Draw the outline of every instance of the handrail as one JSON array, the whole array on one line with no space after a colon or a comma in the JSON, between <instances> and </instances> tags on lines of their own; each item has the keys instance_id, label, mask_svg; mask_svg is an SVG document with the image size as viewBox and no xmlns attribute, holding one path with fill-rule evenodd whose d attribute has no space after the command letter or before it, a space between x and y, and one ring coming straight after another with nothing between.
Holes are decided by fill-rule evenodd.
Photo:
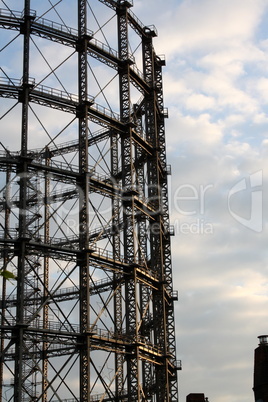
<instances>
[{"instance_id":1,"label":"handrail","mask_svg":"<svg viewBox=\"0 0 268 402\"><path fill-rule=\"evenodd\" d=\"M77 172L79 171L79 167L76 165L65 162L52 160L51 159L50 166L59 169L66 170L66 168L73 172Z\"/></svg>"},{"instance_id":2,"label":"handrail","mask_svg":"<svg viewBox=\"0 0 268 402\"><path fill-rule=\"evenodd\" d=\"M11 11L6 9L0 8L0 16L10 17L14 17L18 19L20 19L22 17L22 13L18 11L13 10Z\"/></svg>"},{"instance_id":3,"label":"handrail","mask_svg":"<svg viewBox=\"0 0 268 402\"><path fill-rule=\"evenodd\" d=\"M79 106L79 99L78 95L74 94L54 88L46 86L42 84L38 84L32 89L32 93L36 92L40 92L41 94L60 99L68 101L73 102L74 106ZM120 115L117 113L98 104L94 103L94 97L88 94L88 100L91 104L91 108L102 115L117 121L120 121ZM18 88L22 85L22 81L17 79L12 79L4 77L0 77L0 84L6 85L13 88L14 87ZM34 80L28 83L34 86Z\"/></svg>"},{"instance_id":4,"label":"handrail","mask_svg":"<svg viewBox=\"0 0 268 402\"><path fill-rule=\"evenodd\" d=\"M41 320L38 320L38 326L36 322L37 321L29 321L28 323L26 319L25 322L19 323L28 327L28 329L41 329L54 331L58 331L70 333L79 333L80 331L80 325L78 324L63 323L57 322L48 321L46 323ZM13 327L17 325L16 321L13 317L9 320L6 316L6 322L8 326ZM45 324L43 325L40 324Z\"/></svg>"},{"instance_id":5,"label":"handrail","mask_svg":"<svg viewBox=\"0 0 268 402\"><path fill-rule=\"evenodd\" d=\"M138 75L143 81L144 79L144 75L138 68L136 64L134 64L130 66L130 70L131 68L137 76Z\"/></svg>"},{"instance_id":6,"label":"handrail","mask_svg":"<svg viewBox=\"0 0 268 402\"><path fill-rule=\"evenodd\" d=\"M29 239L30 244L34 242L45 244L54 247L52 246L68 245L68 249L79 250L79 234L63 238L59 238L51 237L46 240L44 235L36 234L36 237L32 237L32 233L29 232L25 234L28 235L30 240ZM113 251L112 251L98 247L94 244L89 243L87 250L92 256L110 261L116 262L118 263L125 264L129 261L122 255L118 257L114 255ZM3 239L10 240L14 241L19 238L19 232L15 229L9 230L9 234L14 236L6 239L4 229L0 230L0 231L0 240ZM142 261L138 258L134 256L133 263L143 266L145 265L143 259Z\"/></svg>"},{"instance_id":7,"label":"handrail","mask_svg":"<svg viewBox=\"0 0 268 402\"><path fill-rule=\"evenodd\" d=\"M49 96L56 97L62 99L68 100L74 102L76 105L79 101L78 95L70 93L64 91L41 84L37 84L34 88L33 90L37 90L43 94L45 94ZM94 97L88 96L88 100L93 101L94 101L93 98Z\"/></svg>"},{"instance_id":8,"label":"handrail","mask_svg":"<svg viewBox=\"0 0 268 402\"><path fill-rule=\"evenodd\" d=\"M51 295L54 299L54 297L77 293L79 296L79 290L77 287L73 286L72 287L60 288L55 291L51 290ZM98 280L96 280L93 285L93 283L89 283L89 289L94 289L103 285L105 286L106 285L111 284L113 280L110 278L103 278ZM13 302L17 300L17 295L15 294L10 294L5 298L5 302ZM0 304L3 300L4 299L0 299ZM25 295L27 298L27 291Z\"/></svg>"},{"instance_id":9,"label":"handrail","mask_svg":"<svg viewBox=\"0 0 268 402\"><path fill-rule=\"evenodd\" d=\"M25 14L24 13L24 9L22 12L13 10L9 10L1 8L0 9L0 16L2 16L6 17L19 19L19 20L23 18ZM30 10L30 16L32 17L36 17L36 11L34 10Z\"/></svg>"},{"instance_id":10,"label":"handrail","mask_svg":"<svg viewBox=\"0 0 268 402\"><path fill-rule=\"evenodd\" d=\"M146 28L150 30L151 31L155 32L155 33L157 37L157 30L155 26L154 25L150 25L146 26L148 25L145 26L136 15L135 15L133 11L129 10L128 11L129 14L137 24L138 24L145 32Z\"/></svg>"},{"instance_id":11,"label":"handrail","mask_svg":"<svg viewBox=\"0 0 268 402\"><path fill-rule=\"evenodd\" d=\"M97 337L104 340L109 341L120 341L123 343L130 345L135 342L139 346L145 348L150 351L154 353L161 354L161 347L150 342L144 337L138 334L133 336L129 334L125 331L121 332L116 332L110 331L106 329L100 328L94 324L88 328L88 331L92 337L92 338ZM26 321L20 324L26 325L28 330L41 329L45 331L58 331L62 333L80 333L81 328L80 324L65 323L49 321L47 322L40 320L34 322L32 321L28 322ZM16 320L12 317L10 320L6 318L7 325L14 328L17 324Z\"/></svg>"},{"instance_id":12,"label":"handrail","mask_svg":"<svg viewBox=\"0 0 268 402\"><path fill-rule=\"evenodd\" d=\"M58 150L60 151L61 149L70 148L79 144L79 143L78 139L74 140L71 140L63 143L57 144L59 145L53 144L52 146L48 146L47 148L49 152L53 152ZM100 129L91 134L88 138L89 142L94 139L94 137L98 136L107 132L107 128L104 128ZM41 152L45 152L46 148L42 147L44 148L31 149L30 152L32 154L40 154Z\"/></svg>"},{"instance_id":13,"label":"handrail","mask_svg":"<svg viewBox=\"0 0 268 402\"><path fill-rule=\"evenodd\" d=\"M90 43L94 43L96 47L97 47L105 52L110 54L112 56L118 59L119 57L118 51L112 48L106 44L97 39L93 37L90 41Z\"/></svg>"},{"instance_id":14,"label":"handrail","mask_svg":"<svg viewBox=\"0 0 268 402\"><path fill-rule=\"evenodd\" d=\"M44 27L45 27L66 33L76 37L78 37L78 30L74 28L66 26L67 25L60 24L51 20L45 19L47 18L42 18L38 17L35 22L35 25L38 24ZM87 29L87 35L91 36L93 35L93 31Z\"/></svg>"},{"instance_id":15,"label":"handrail","mask_svg":"<svg viewBox=\"0 0 268 402\"><path fill-rule=\"evenodd\" d=\"M21 85L21 79L10 78L4 77L0 77L0 85L4 85L18 87Z\"/></svg>"}]
</instances>

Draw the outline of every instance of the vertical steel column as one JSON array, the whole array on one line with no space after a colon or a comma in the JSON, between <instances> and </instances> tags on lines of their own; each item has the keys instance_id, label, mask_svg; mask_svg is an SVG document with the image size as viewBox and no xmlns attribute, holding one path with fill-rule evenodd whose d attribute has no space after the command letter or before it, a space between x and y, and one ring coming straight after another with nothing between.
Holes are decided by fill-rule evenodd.
<instances>
[{"instance_id":1,"label":"vertical steel column","mask_svg":"<svg viewBox=\"0 0 268 402\"><path fill-rule=\"evenodd\" d=\"M157 99L155 91L155 80L154 61L155 55L152 42L153 32L147 31L143 38L143 56L145 80L150 87L150 93L145 98L146 133L148 142L153 146L153 154L148 163L148 186L149 200L154 206L155 211L154 218L154 222L150 224L150 231L151 261L152 269L156 271L159 279L158 290L154 291L153 301L154 315L153 325L154 327L154 343L160 347L163 356L161 365L156 367L156 397L158 402L170 401L167 360L167 344L166 321L165 296L165 290L164 286L165 280L163 248L162 219L162 208L161 187L159 167L159 138L157 116Z\"/></svg>"},{"instance_id":2,"label":"vertical steel column","mask_svg":"<svg viewBox=\"0 0 268 402\"><path fill-rule=\"evenodd\" d=\"M116 272L113 274L114 286L114 332L120 336L123 334L123 306L122 283L121 273ZM113 253L115 261L120 259L120 205L119 192L116 191L112 199L112 229ZM118 135L115 130L111 130L111 173L114 186L119 188L118 178L119 166ZM116 375L115 382L115 392L116 398L120 398L124 391L124 355L119 351L115 353L115 371Z\"/></svg>"},{"instance_id":3,"label":"vertical steel column","mask_svg":"<svg viewBox=\"0 0 268 402\"><path fill-rule=\"evenodd\" d=\"M25 380L23 377L25 366L23 353L25 353L24 338L24 331L27 325L24 321L24 313L26 265L27 252L26 248L28 241L26 230L27 192L28 170L27 160L28 138L28 119L29 97L29 69L30 47L30 29L31 25L30 4L30 0L25 0L24 7L24 18L21 27L21 32L24 36L23 49L23 72L21 93L19 99L22 104L21 154L21 163L19 169L20 202L19 209L19 239L17 248L18 262L17 302L17 310L15 335L16 339L15 344L15 363L14 384L17 384L14 388L14 402L21 402L25 391Z\"/></svg>"},{"instance_id":4,"label":"vertical steel column","mask_svg":"<svg viewBox=\"0 0 268 402\"><path fill-rule=\"evenodd\" d=\"M49 203L50 189L50 179L47 174L45 177L45 195L44 216L45 220L44 225L44 239L45 243L49 243L49 237L50 229L49 225L50 217L50 207ZM49 344L46 339L46 334L44 334L43 345L43 353L42 370L43 374L42 389L42 402L47 402L48 375L48 364L47 353ZM46 254L44 257L44 282L43 295L45 301L49 294L49 258ZM43 328L47 330L49 325L48 318L48 304L45 304L43 310ZM51 162L48 148L46 150L46 156L45 163L48 168Z\"/></svg>"},{"instance_id":5,"label":"vertical steel column","mask_svg":"<svg viewBox=\"0 0 268 402\"><path fill-rule=\"evenodd\" d=\"M115 189L115 193L112 199L112 223L113 237L112 235L113 243L113 251L115 259L120 259L120 203L119 199L120 193ZM119 151L118 147L119 141L119 137L115 130L111 129L111 175L113 182L114 187L119 187L118 181L119 165Z\"/></svg>"},{"instance_id":6,"label":"vertical steel column","mask_svg":"<svg viewBox=\"0 0 268 402\"><path fill-rule=\"evenodd\" d=\"M5 206L5 214L4 239L8 239L10 235L9 233L10 225L10 208L8 204L8 200L10 199L10 185L9 185L11 177L11 170L10 166L7 166L6 179L6 186L5 197L6 201ZM0 351L1 355L0 366L0 401L2 401L3 389L3 358L2 358L5 346L5 335L4 330L1 330L1 338ZM9 257L8 248L7 246L3 253L3 265L2 270L6 270L9 262ZM3 279L2 295L2 300L5 304L7 294L6 293L6 288L7 280L4 276ZM1 325L4 326L5 324L5 320L6 310L3 304L1 312Z\"/></svg>"},{"instance_id":7,"label":"vertical steel column","mask_svg":"<svg viewBox=\"0 0 268 402\"><path fill-rule=\"evenodd\" d=\"M137 339L137 295L136 291L137 283L136 272L134 262L136 255L135 232L135 217L134 196L135 190L134 186L135 182L134 177L134 148L132 136L131 117L130 77L130 64L128 46L128 9L129 3L122 1L117 8L118 22L118 45L120 62L119 73L120 109L121 119L126 125L126 130L122 138L122 146L121 150L122 156L122 176L123 198L124 250L125 259L130 267L125 280L126 293L125 297L126 301L126 328L127 334L131 336L133 340ZM128 355L127 360L127 374L128 396L128 401L140 401L139 376L138 353L138 347L134 346Z\"/></svg>"},{"instance_id":8,"label":"vertical steel column","mask_svg":"<svg viewBox=\"0 0 268 402\"><path fill-rule=\"evenodd\" d=\"M164 268L165 272L166 291L170 298L169 306L166 307L167 328L168 352L170 356L169 378L170 388L170 396L172 401L178 400L178 389L176 365L175 361L176 359L176 345L175 330L174 307L172 297L173 290L172 281L171 243L170 241L169 224L168 186L167 177L166 152L165 131L165 126L164 122L165 116L163 96L162 66L166 63L158 57L155 57L155 80L157 101L160 112L158 119L159 152L159 156L162 173L161 178L162 212L162 230L164 234L163 241Z\"/></svg>"},{"instance_id":9,"label":"vertical steel column","mask_svg":"<svg viewBox=\"0 0 268 402\"><path fill-rule=\"evenodd\" d=\"M79 104L78 108L79 132L79 174L78 185L82 191L82 195L79 200L79 239L80 255L78 259L78 263L80 272L80 325L81 341L82 345L80 351L80 402L88 402L90 395L90 341L88 333L90 324L89 319L89 311L90 307L89 294L89 256L87 251L89 243L89 235L88 231L89 227L88 203L89 191L88 164L88 98L87 67L87 44L88 40L87 31L87 15L86 11L87 5L87 0L78 0L78 39L77 48L78 54Z\"/></svg>"},{"instance_id":10,"label":"vertical steel column","mask_svg":"<svg viewBox=\"0 0 268 402\"><path fill-rule=\"evenodd\" d=\"M149 343L152 343L151 334L151 311L150 309L152 301L152 290L149 285L147 285L141 282L139 285L140 293L139 298L140 314L139 318L141 322L139 325L141 335L143 340ZM141 211L137 211L138 260L142 265L147 261L148 251L148 245L147 220L146 213ZM146 185L144 165L147 159L147 156L142 148L137 147L136 150L135 166L136 166L137 181L136 185L139 190L139 193L142 199L144 197ZM147 401L152 400L148 398L152 392L151 384L153 383L153 377L152 362L143 359L142 364L142 376L143 392L146 392ZM141 119L137 119L136 123L141 126Z\"/></svg>"}]
</instances>

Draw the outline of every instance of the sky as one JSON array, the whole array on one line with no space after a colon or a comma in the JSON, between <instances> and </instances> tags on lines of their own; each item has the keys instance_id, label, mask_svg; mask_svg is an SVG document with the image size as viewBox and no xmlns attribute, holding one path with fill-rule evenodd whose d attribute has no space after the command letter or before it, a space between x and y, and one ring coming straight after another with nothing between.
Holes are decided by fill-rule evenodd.
<instances>
[{"instance_id":1,"label":"sky","mask_svg":"<svg viewBox=\"0 0 268 402\"><path fill-rule=\"evenodd\" d=\"M169 180L170 200L170 219L176 233L172 240L172 250L174 289L179 291L179 299L175 306L177 353L177 358L182 360L182 370L179 374L179 390L180 402L184 402L188 393L204 393L211 402L253 402L253 358L259 335L268 334L267 314L268 300L268 253L266 241L268 237L268 212L265 208L268 198L268 0L164 0L134 0L133 11L145 25L154 24L159 32L154 42L157 54L166 56L166 66L163 71L165 105L170 112L166 124L167 160L173 171ZM14 51L13 58L6 61L6 70L16 62ZM32 67L36 77L41 66L36 62ZM16 9L15 2L10 0L11 8Z\"/></svg>"},{"instance_id":2,"label":"sky","mask_svg":"<svg viewBox=\"0 0 268 402\"><path fill-rule=\"evenodd\" d=\"M179 300L175 306L177 350L177 355L182 361L182 370L179 374L179 393L181 402L185 401L189 393L204 393L211 402L253 402L253 361L259 335L268 333L267 316L268 299L267 260L267 248L268 144L268 25L268 0L168 0L164 2L151 0L142 1L136 0L134 10L144 23L155 24L159 32L154 44L158 54L165 54L166 64L164 71L164 99L169 111L169 118L166 123L167 158L172 167L172 175L170 181L170 201L171 223L175 226L176 234L172 239L174 289L179 290Z\"/></svg>"}]
</instances>

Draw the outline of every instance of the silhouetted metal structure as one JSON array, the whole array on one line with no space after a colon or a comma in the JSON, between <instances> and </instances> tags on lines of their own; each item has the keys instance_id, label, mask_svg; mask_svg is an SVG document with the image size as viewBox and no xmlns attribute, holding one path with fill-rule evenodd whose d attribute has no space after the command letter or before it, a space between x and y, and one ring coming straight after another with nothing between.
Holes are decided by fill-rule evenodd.
<instances>
[{"instance_id":1,"label":"silhouetted metal structure","mask_svg":"<svg viewBox=\"0 0 268 402\"><path fill-rule=\"evenodd\" d=\"M258 337L259 339L259 346L255 349L254 356L254 378L253 385L254 397L254 401L259 402L268 402L268 335L262 335Z\"/></svg>"},{"instance_id":2,"label":"silhouetted metal structure","mask_svg":"<svg viewBox=\"0 0 268 402\"><path fill-rule=\"evenodd\" d=\"M12 3L2 0L0 12L1 69L0 88L1 137L0 166L1 174L0 225L1 268L7 274L11 271L18 279L10 281L1 276L1 340L0 401L143 401L174 402L178 400L177 371L180 367L175 351L174 301L178 295L173 291L171 261L167 179L170 170L166 163L164 122L167 112L163 104L162 71L165 61L154 53L153 40L157 33L154 26L144 26L131 10L133 0L87 0L43 1L17 0Z\"/></svg>"},{"instance_id":3,"label":"silhouetted metal structure","mask_svg":"<svg viewBox=\"0 0 268 402\"><path fill-rule=\"evenodd\" d=\"M186 398L186 402L208 402L208 398L202 393L193 393L189 394Z\"/></svg>"}]
</instances>

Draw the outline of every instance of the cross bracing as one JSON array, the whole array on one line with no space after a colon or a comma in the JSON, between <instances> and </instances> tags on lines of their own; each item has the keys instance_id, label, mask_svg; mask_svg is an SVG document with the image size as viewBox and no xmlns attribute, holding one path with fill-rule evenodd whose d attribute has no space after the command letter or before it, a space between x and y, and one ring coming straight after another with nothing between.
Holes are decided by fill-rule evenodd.
<instances>
[{"instance_id":1,"label":"cross bracing","mask_svg":"<svg viewBox=\"0 0 268 402\"><path fill-rule=\"evenodd\" d=\"M171 259L167 179L170 170L166 163L165 136L165 119L168 114L163 102L162 67L166 64L163 56L156 55L152 42L157 32L153 25L144 25L132 11L133 1L117 0L67 0L53 1L18 0L14 11L10 2L1 0L0 11L0 116L1 131L0 158L0 248L1 270L13 273L16 279L9 281L1 275L1 320L0 401L137 401L174 402L178 400L177 370L181 367L176 359L174 309L177 293L173 289Z\"/></svg>"}]
</instances>

